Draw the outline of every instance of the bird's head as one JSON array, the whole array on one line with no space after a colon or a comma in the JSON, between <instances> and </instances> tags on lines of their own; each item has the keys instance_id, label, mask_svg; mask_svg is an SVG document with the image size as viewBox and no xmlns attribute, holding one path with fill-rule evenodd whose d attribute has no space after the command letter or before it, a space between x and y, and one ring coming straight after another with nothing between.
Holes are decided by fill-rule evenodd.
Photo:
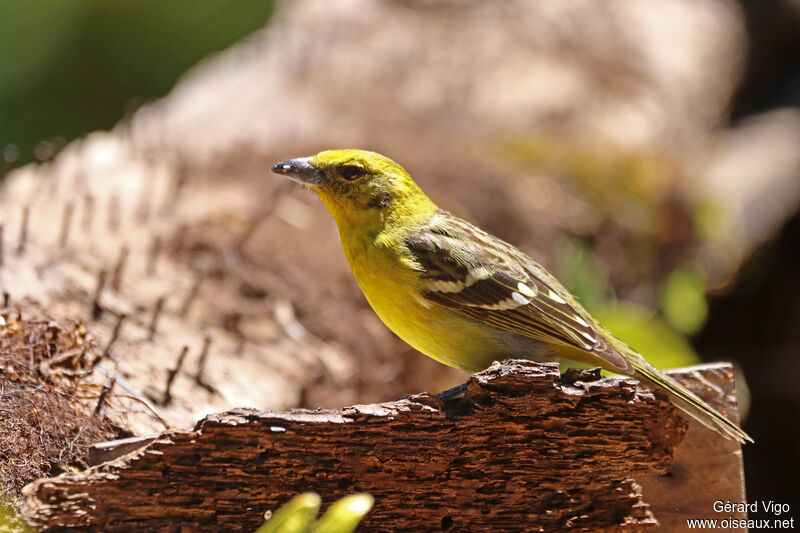
<instances>
[{"instance_id":1,"label":"bird's head","mask_svg":"<svg viewBox=\"0 0 800 533\"><path fill-rule=\"evenodd\" d=\"M323 151L314 156L286 160L273 166L271 171L285 176L315 191L333 216L341 230L360 227L366 230L379 230L384 226L396 221L406 224L429 217L436 207L418 187L404 168L390 159L375 152L348 149Z\"/></svg>"}]
</instances>

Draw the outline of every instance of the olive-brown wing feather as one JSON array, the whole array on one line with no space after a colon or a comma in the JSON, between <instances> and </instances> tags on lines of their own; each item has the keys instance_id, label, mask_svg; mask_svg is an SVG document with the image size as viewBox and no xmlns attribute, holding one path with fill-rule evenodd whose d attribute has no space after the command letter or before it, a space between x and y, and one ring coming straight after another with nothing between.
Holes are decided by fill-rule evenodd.
<instances>
[{"instance_id":1,"label":"olive-brown wing feather","mask_svg":"<svg viewBox=\"0 0 800 533\"><path fill-rule=\"evenodd\" d=\"M443 212L436 215L430 223L406 239L406 245L416 264L423 282L423 296L429 301L481 322L556 347L560 345L572 347L595 355L623 372L633 371L631 363L609 344L588 314L560 284L538 264L513 246L463 221Z\"/></svg>"}]
</instances>

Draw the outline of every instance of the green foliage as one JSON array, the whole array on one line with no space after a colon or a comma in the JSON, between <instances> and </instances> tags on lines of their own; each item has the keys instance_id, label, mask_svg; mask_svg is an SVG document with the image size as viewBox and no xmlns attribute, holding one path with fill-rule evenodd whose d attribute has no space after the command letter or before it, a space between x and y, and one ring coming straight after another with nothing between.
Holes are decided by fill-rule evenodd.
<instances>
[{"instance_id":1,"label":"green foliage","mask_svg":"<svg viewBox=\"0 0 800 533\"><path fill-rule=\"evenodd\" d=\"M374 500L370 494L357 494L348 496L336 502L317 521L317 516L321 503L320 497L314 493L304 493L294 498L288 503L279 509L266 523L258 529L256 533L350 533L354 531L359 523L372 507Z\"/></svg>"},{"instance_id":2,"label":"green foliage","mask_svg":"<svg viewBox=\"0 0 800 533\"><path fill-rule=\"evenodd\" d=\"M367 494L354 494L341 499L332 505L317 523L314 533L349 533L355 530L357 526L362 519L370 510L374 502L373 496Z\"/></svg>"},{"instance_id":3,"label":"green foliage","mask_svg":"<svg viewBox=\"0 0 800 533\"><path fill-rule=\"evenodd\" d=\"M694 333L703 324L707 311L705 295L705 286L698 274L688 267L677 269L668 278L663 295L663 305L664 319L649 309L628 303L616 302L608 291L608 280L606 272L590 249L578 239L565 239L558 248L557 257L561 278L565 285L600 322L619 338L641 353L658 368L668 368L698 363L698 358L683 335Z\"/></svg>"},{"instance_id":4,"label":"green foliage","mask_svg":"<svg viewBox=\"0 0 800 533\"><path fill-rule=\"evenodd\" d=\"M705 198L698 201L693 212L693 224L695 230L702 241L715 244L723 243L726 236L732 232L731 225L733 224L732 215L724 211L719 205L709 198Z\"/></svg>"},{"instance_id":5,"label":"green foliage","mask_svg":"<svg viewBox=\"0 0 800 533\"><path fill-rule=\"evenodd\" d=\"M579 300L584 307L591 312L595 309L605 307L609 297L608 290L609 281L607 273L589 247L577 238L566 238L559 243L556 249L556 258L560 280Z\"/></svg>"},{"instance_id":6,"label":"green foliage","mask_svg":"<svg viewBox=\"0 0 800 533\"><path fill-rule=\"evenodd\" d=\"M311 532L317 516L321 503L321 499L316 493L304 493L297 496L283 506L268 519L266 523L257 530L257 533L302 533Z\"/></svg>"},{"instance_id":7,"label":"green foliage","mask_svg":"<svg viewBox=\"0 0 800 533\"><path fill-rule=\"evenodd\" d=\"M654 301L654 309L616 302L603 258L577 237L564 239L556 247L557 271L565 285L602 324L661 369L697 363L698 359L687 339L701 329L707 317L706 283L696 245L697 241L713 242L726 222L723 214L710 203L690 200L680 194L675 184L681 168L665 157L655 153L618 150L612 147L588 146L551 136L541 137L532 136L508 140L499 146L502 154L532 168L567 176L582 197L590 203L605 222L597 224L596 231L616 231L615 239L625 245L615 252L625 255L622 260L608 255L605 259L623 263L628 270L624 279L617 279L629 294L659 295L660 300ZM663 256L665 249L672 253L671 257ZM675 267L678 256L684 262Z\"/></svg>"},{"instance_id":8,"label":"green foliage","mask_svg":"<svg viewBox=\"0 0 800 533\"><path fill-rule=\"evenodd\" d=\"M29 533L33 533L33 530L25 525L20 518L15 512L13 508L0 497L0 532Z\"/></svg>"},{"instance_id":9,"label":"green foliage","mask_svg":"<svg viewBox=\"0 0 800 533\"><path fill-rule=\"evenodd\" d=\"M622 302L594 311L595 317L618 338L645 356L648 361L658 368L672 368L697 364L699 359L687 340L673 329L662 319L649 309L629 303Z\"/></svg>"},{"instance_id":10,"label":"green foliage","mask_svg":"<svg viewBox=\"0 0 800 533\"><path fill-rule=\"evenodd\" d=\"M659 154L642 151L626 151L610 146L590 146L548 135L544 136L525 136L506 140L500 143L498 148L502 154L528 166L570 176L572 181L597 209L605 213L618 214L620 209L631 210L633 206L640 212L637 216L647 223L640 229L647 232L654 231L659 202L668 188L675 169L668 159Z\"/></svg>"},{"instance_id":11,"label":"green foliage","mask_svg":"<svg viewBox=\"0 0 800 533\"><path fill-rule=\"evenodd\" d=\"M0 149L13 142L20 147L20 162L32 160L34 146L40 141L60 136L68 140L88 131L112 127L124 114L125 110L144 100L164 95L183 72L210 53L225 48L243 36L261 27L272 13L273 1L269 0L174 0L166 3L153 0L73 0L65 3L46 0L27 0L23 2L0 2L0 52L4 56L0 66Z\"/></svg>"},{"instance_id":12,"label":"green foliage","mask_svg":"<svg viewBox=\"0 0 800 533\"><path fill-rule=\"evenodd\" d=\"M704 325L708 312L706 297L706 283L696 269L685 265L674 270L667 279L662 293L662 307L663 313L668 322L677 330L688 335L694 334Z\"/></svg>"}]
</instances>

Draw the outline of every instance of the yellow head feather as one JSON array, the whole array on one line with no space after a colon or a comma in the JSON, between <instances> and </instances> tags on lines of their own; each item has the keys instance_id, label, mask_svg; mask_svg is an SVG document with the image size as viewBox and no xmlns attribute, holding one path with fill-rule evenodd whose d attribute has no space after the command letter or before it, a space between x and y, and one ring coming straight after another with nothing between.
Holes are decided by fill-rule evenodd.
<instances>
[{"instance_id":1,"label":"yellow head feather","mask_svg":"<svg viewBox=\"0 0 800 533\"><path fill-rule=\"evenodd\" d=\"M396 223L407 227L428 219L437 208L416 184L405 169L387 157L373 152L349 149L323 151L312 157L309 163L323 175L319 182L308 186L316 191L342 231L360 230L375 234L385 231L391 231Z\"/></svg>"}]
</instances>

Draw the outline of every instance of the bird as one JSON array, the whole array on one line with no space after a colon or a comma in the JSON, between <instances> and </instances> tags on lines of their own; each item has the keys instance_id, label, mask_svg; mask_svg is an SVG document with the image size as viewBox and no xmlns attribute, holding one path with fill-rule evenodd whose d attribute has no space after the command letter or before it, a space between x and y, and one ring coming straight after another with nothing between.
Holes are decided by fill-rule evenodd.
<instances>
[{"instance_id":1,"label":"bird","mask_svg":"<svg viewBox=\"0 0 800 533\"><path fill-rule=\"evenodd\" d=\"M572 360L635 378L652 389L664 389L674 405L704 425L727 438L743 443L754 439L674 379L654 368L644 357L618 339L587 312L570 292L538 263L512 245L447 212L431 201L402 166L384 155L365 150L343 149L322 151L313 156L288 159L273 166L271 170L314 191L335 220L346 258L355 278L371 307L389 329L418 351L442 363L471 372L485 369L496 360L515 358L542 362Z\"/></svg>"}]
</instances>

